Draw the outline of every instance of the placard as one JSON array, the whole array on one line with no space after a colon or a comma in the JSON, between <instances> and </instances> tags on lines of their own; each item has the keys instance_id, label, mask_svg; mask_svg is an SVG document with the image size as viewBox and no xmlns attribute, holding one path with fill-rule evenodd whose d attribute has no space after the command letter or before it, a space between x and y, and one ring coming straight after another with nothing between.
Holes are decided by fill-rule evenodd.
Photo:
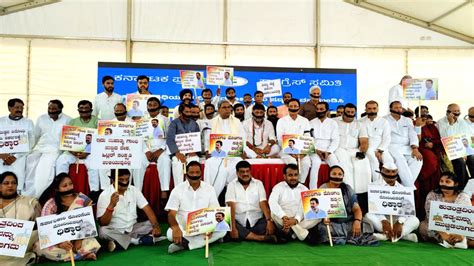
<instances>
[{"instance_id":1,"label":"placard","mask_svg":"<svg viewBox=\"0 0 474 266\"><path fill-rule=\"evenodd\" d=\"M142 117L148 114L147 103L148 99L154 97L160 99L160 95L158 95L136 94L127 94L126 97L126 104L128 112L127 111L128 116L133 117Z\"/></svg>"},{"instance_id":2,"label":"placard","mask_svg":"<svg viewBox=\"0 0 474 266\"><path fill-rule=\"evenodd\" d=\"M413 188L405 187L386 186L372 185L368 185L368 204L370 213L388 215L406 216L410 216L415 215L415 210L414 193Z\"/></svg>"},{"instance_id":3,"label":"placard","mask_svg":"<svg viewBox=\"0 0 474 266\"><path fill-rule=\"evenodd\" d=\"M166 139L166 133L164 120L160 117L156 118L154 118L143 120L138 121L136 124L136 130L135 135L138 137L142 137L146 140L159 139Z\"/></svg>"},{"instance_id":4,"label":"placard","mask_svg":"<svg viewBox=\"0 0 474 266\"><path fill-rule=\"evenodd\" d=\"M220 207L216 208L206 208L195 211L188 213L186 225L186 236L192 236L207 233L218 231L231 231L231 212L230 207Z\"/></svg>"},{"instance_id":5,"label":"placard","mask_svg":"<svg viewBox=\"0 0 474 266\"><path fill-rule=\"evenodd\" d=\"M445 137L441 138L442 143L447 155L449 159L449 160L453 160L464 157L471 154L474 154L474 150L469 144L471 139L465 136L467 135L463 134L459 134L461 135L457 135Z\"/></svg>"},{"instance_id":6,"label":"placard","mask_svg":"<svg viewBox=\"0 0 474 266\"><path fill-rule=\"evenodd\" d=\"M469 237L474 237L474 207L470 206L434 201L432 201L430 206L429 229L431 230L445 232L451 234L457 234Z\"/></svg>"},{"instance_id":7,"label":"placard","mask_svg":"<svg viewBox=\"0 0 474 266\"><path fill-rule=\"evenodd\" d=\"M314 139L311 137L302 135L294 134L289 134L285 135L282 135L282 148L284 153L289 154L313 154L316 152L314 144Z\"/></svg>"},{"instance_id":8,"label":"placard","mask_svg":"<svg viewBox=\"0 0 474 266\"><path fill-rule=\"evenodd\" d=\"M228 157L240 157L243 152L243 140L242 136L238 135L228 134L210 134L210 141L209 152L211 155L211 157L221 158Z\"/></svg>"},{"instance_id":9,"label":"placard","mask_svg":"<svg viewBox=\"0 0 474 266\"><path fill-rule=\"evenodd\" d=\"M418 78L416 79L412 79L412 81L404 90L404 98L411 100L438 100L438 78Z\"/></svg>"},{"instance_id":10,"label":"placard","mask_svg":"<svg viewBox=\"0 0 474 266\"><path fill-rule=\"evenodd\" d=\"M205 87L205 83L204 72L200 71L184 70L180 70L181 87L184 89L187 88L195 88L204 89ZM194 96L197 97L197 95Z\"/></svg>"},{"instance_id":11,"label":"placard","mask_svg":"<svg viewBox=\"0 0 474 266\"><path fill-rule=\"evenodd\" d=\"M192 132L194 133L181 134L177 134L175 137L175 142L177 146L180 153L185 154L199 152L201 152L201 133L199 132Z\"/></svg>"},{"instance_id":12,"label":"placard","mask_svg":"<svg viewBox=\"0 0 474 266\"><path fill-rule=\"evenodd\" d=\"M136 124L135 122L122 121L106 120L99 120L98 123L98 135L109 135L119 137L124 137L135 136Z\"/></svg>"},{"instance_id":13,"label":"placard","mask_svg":"<svg viewBox=\"0 0 474 266\"><path fill-rule=\"evenodd\" d=\"M143 153L143 140L138 137L125 137L103 136L94 135L92 141L91 162L91 169L111 169L122 168L137 169L141 167L140 154Z\"/></svg>"},{"instance_id":14,"label":"placard","mask_svg":"<svg viewBox=\"0 0 474 266\"><path fill-rule=\"evenodd\" d=\"M52 246L65 241L76 240L93 237L97 237L97 233L92 206L81 208L55 215L51 215L39 217L36 219L38 227L38 231L40 247L42 249Z\"/></svg>"},{"instance_id":15,"label":"placard","mask_svg":"<svg viewBox=\"0 0 474 266\"><path fill-rule=\"evenodd\" d=\"M263 92L265 98L272 97L282 96L281 81L281 79L277 79L273 80L264 80L257 82L257 90Z\"/></svg>"},{"instance_id":16,"label":"placard","mask_svg":"<svg viewBox=\"0 0 474 266\"><path fill-rule=\"evenodd\" d=\"M27 221L15 219L0 218L0 255L5 256L18 257L23 258L27 250L30 239L33 229L35 223L31 221Z\"/></svg>"},{"instance_id":17,"label":"placard","mask_svg":"<svg viewBox=\"0 0 474 266\"><path fill-rule=\"evenodd\" d=\"M28 131L26 128L10 127L2 127L0 130L0 154L5 153L7 154L12 153L16 153L29 152L29 146Z\"/></svg>"},{"instance_id":18,"label":"placard","mask_svg":"<svg viewBox=\"0 0 474 266\"><path fill-rule=\"evenodd\" d=\"M97 129L89 128L72 126L64 125L62 129L61 139L60 146L60 150L90 153L91 150L92 136L97 133Z\"/></svg>"},{"instance_id":19,"label":"placard","mask_svg":"<svg viewBox=\"0 0 474 266\"><path fill-rule=\"evenodd\" d=\"M347 217L347 216L341 189L339 188L328 188L326 189L322 189L310 190L301 192L301 195L304 213L304 219L336 218L343 218Z\"/></svg>"},{"instance_id":20,"label":"placard","mask_svg":"<svg viewBox=\"0 0 474 266\"><path fill-rule=\"evenodd\" d=\"M234 69L230 67L208 66L206 68L206 75L207 79L206 83L210 85L212 85L233 86Z\"/></svg>"}]
</instances>

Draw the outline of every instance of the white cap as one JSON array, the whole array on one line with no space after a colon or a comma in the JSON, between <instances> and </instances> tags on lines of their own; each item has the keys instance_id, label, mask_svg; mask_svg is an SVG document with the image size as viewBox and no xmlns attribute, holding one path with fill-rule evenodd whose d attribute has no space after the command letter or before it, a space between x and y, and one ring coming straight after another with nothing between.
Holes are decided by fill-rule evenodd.
<instances>
[{"instance_id":1,"label":"white cap","mask_svg":"<svg viewBox=\"0 0 474 266\"><path fill-rule=\"evenodd\" d=\"M384 168L388 170L398 170L397 165L396 167L395 163L389 162L388 163L384 163L383 165L383 169Z\"/></svg>"},{"instance_id":2,"label":"white cap","mask_svg":"<svg viewBox=\"0 0 474 266\"><path fill-rule=\"evenodd\" d=\"M311 94L313 90L318 89L320 92L321 90L321 88L317 85L312 85L314 86L310 87L309 92Z\"/></svg>"}]
</instances>

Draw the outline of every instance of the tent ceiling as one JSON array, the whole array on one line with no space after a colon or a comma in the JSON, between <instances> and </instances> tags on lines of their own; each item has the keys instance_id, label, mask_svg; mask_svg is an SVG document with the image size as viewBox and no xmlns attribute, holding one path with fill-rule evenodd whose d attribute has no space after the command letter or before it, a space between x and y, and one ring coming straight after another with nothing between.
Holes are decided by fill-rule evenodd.
<instances>
[{"instance_id":1,"label":"tent ceiling","mask_svg":"<svg viewBox=\"0 0 474 266\"><path fill-rule=\"evenodd\" d=\"M59 0L0 0L0 16L5 15L12 13L29 9L34 8L45 5L50 4L61 1Z\"/></svg>"},{"instance_id":2,"label":"tent ceiling","mask_svg":"<svg viewBox=\"0 0 474 266\"><path fill-rule=\"evenodd\" d=\"M433 0L429 1L395 0L344 0L347 2L366 9L394 18L426 28L470 43L474 45L474 0Z\"/></svg>"}]
</instances>

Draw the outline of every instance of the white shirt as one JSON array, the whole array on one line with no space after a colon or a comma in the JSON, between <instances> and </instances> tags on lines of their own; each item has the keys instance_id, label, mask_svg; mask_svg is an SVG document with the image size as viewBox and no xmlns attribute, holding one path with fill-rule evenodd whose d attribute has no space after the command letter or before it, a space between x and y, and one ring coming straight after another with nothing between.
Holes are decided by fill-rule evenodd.
<instances>
[{"instance_id":1,"label":"white shirt","mask_svg":"<svg viewBox=\"0 0 474 266\"><path fill-rule=\"evenodd\" d=\"M34 147L35 143L36 140L34 131L35 131L33 122L29 119L24 117L19 120L14 120L10 119L8 115L7 116L1 117L0 118L0 129L3 129L3 127L14 127L26 129L28 133L28 139L30 150ZM16 157L25 155L28 153L11 153Z\"/></svg>"},{"instance_id":2,"label":"white shirt","mask_svg":"<svg viewBox=\"0 0 474 266\"><path fill-rule=\"evenodd\" d=\"M238 180L238 177L231 182L227 185L227 189L225 197L226 202L235 202L235 218L241 225L245 226L247 221L249 221L250 226L253 227L259 219L263 218L263 213L260 207L260 202L266 201L266 194L264 188L263 183L259 180L252 178L246 190L243 186Z\"/></svg>"},{"instance_id":3,"label":"white shirt","mask_svg":"<svg viewBox=\"0 0 474 266\"><path fill-rule=\"evenodd\" d=\"M128 233L132 231L133 227L137 222L137 215L136 208L143 209L148 203L143 195L135 186L129 185L127 189L123 195L119 195L119 200L113 211L111 220L108 226L112 227L122 233L128 232ZM114 187L111 183L100 195L97 204L97 216L98 218L102 217L105 213L108 206L110 202L111 195L116 191Z\"/></svg>"},{"instance_id":4,"label":"white shirt","mask_svg":"<svg viewBox=\"0 0 474 266\"><path fill-rule=\"evenodd\" d=\"M37 142L33 150L41 153L58 151L60 143L63 125L67 125L72 118L62 113L60 113L56 121L50 118L49 114L44 114L38 117L35 128L35 135Z\"/></svg>"},{"instance_id":5,"label":"white shirt","mask_svg":"<svg viewBox=\"0 0 474 266\"><path fill-rule=\"evenodd\" d=\"M248 120L252 118L253 116L252 117L253 107L255 105L251 105L251 106L245 108L244 115L244 120ZM266 117L266 112L267 108L266 106L262 104L264 106L265 110L264 116Z\"/></svg>"},{"instance_id":6,"label":"white shirt","mask_svg":"<svg viewBox=\"0 0 474 266\"><path fill-rule=\"evenodd\" d=\"M205 182L201 181L199 186L197 190L194 190L191 186L188 180L184 181L186 182L181 183L174 188L171 192L170 196L165 208L166 211L172 210L177 211L177 221L181 229L185 229L188 213L194 211L204 208L214 208L219 207L219 205L214 188L209 184Z\"/></svg>"},{"instance_id":7,"label":"white shirt","mask_svg":"<svg viewBox=\"0 0 474 266\"><path fill-rule=\"evenodd\" d=\"M470 136L473 137L474 137L474 122L471 122L469 119L469 118L465 120L467 125L469 126L470 130Z\"/></svg>"},{"instance_id":8,"label":"white shirt","mask_svg":"<svg viewBox=\"0 0 474 266\"><path fill-rule=\"evenodd\" d=\"M263 148L267 145L270 140L276 140L275 132L273 126L271 122L265 119L263 120L262 125L258 126L253 119L243 121L243 127L247 136L246 141L259 148Z\"/></svg>"},{"instance_id":9,"label":"white shirt","mask_svg":"<svg viewBox=\"0 0 474 266\"><path fill-rule=\"evenodd\" d=\"M309 121L304 117L297 115L296 119L294 120L289 116L291 115L286 115L278 120L277 125L277 139L281 146L282 142L282 137L283 135L292 134L304 135L309 136L309 132L311 128ZM306 134L304 133L307 132Z\"/></svg>"},{"instance_id":10,"label":"white shirt","mask_svg":"<svg viewBox=\"0 0 474 266\"><path fill-rule=\"evenodd\" d=\"M103 92L95 96L95 98L93 104L93 110L92 115L96 116L101 120L111 120L115 118L114 109L115 105L118 103L122 103L122 96L113 92L111 96L109 96L104 92Z\"/></svg>"},{"instance_id":11,"label":"white shirt","mask_svg":"<svg viewBox=\"0 0 474 266\"><path fill-rule=\"evenodd\" d=\"M315 142L315 149L319 150L332 153L336 150L339 145L339 130L337 122L333 119L327 118L322 122L319 118L316 118L312 120L311 119L310 124L313 130L313 135Z\"/></svg>"},{"instance_id":12,"label":"white shirt","mask_svg":"<svg viewBox=\"0 0 474 266\"><path fill-rule=\"evenodd\" d=\"M303 219L304 215L301 197L301 192L309 190L307 187L299 183L298 186L292 189L286 182L287 181L282 181L273 187L271 194L269 198L269 204L271 212L276 216L280 218L285 216L289 217L293 217L299 221L299 222Z\"/></svg>"},{"instance_id":13,"label":"white shirt","mask_svg":"<svg viewBox=\"0 0 474 266\"><path fill-rule=\"evenodd\" d=\"M392 87L389 92L388 104L389 104L395 101L399 101L402 105L405 109L406 108L408 107L406 98L403 95L403 90L402 86L398 84Z\"/></svg>"},{"instance_id":14,"label":"white shirt","mask_svg":"<svg viewBox=\"0 0 474 266\"><path fill-rule=\"evenodd\" d=\"M390 125L386 119L382 117L376 117L373 121L367 117L362 118L358 121L366 126L367 133L369 138L369 150L376 150L387 151L391 141L391 130Z\"/></svg>"},{"instance_id":15,"label":"white shirt","mask_svg":"<svg viewBox=\"0 0 474 266\"><path fill-rule=\"evenodd\" d=\"M339 142L339 147L345 149L358 149L359 145L359 138L368 138L367 128L359 122L355 120L349 123L345 122L342 120L336 120L338 125L339 137L340 135Z\"/></svg>"},{"instance_id":16,"label":"white shirt","mask_svg":"<svg viewBox=\"0 0 474 266\"><path fill-rule=\"evenodd\" d=\"M206 118L205 118L201 119L199 119L196 121L200 129L201 134L202 146L203 144L202 149L203 152L208 151L210 143L211 122L211 120Z\"/></svg>"},{"instance_id":17,"label":"white shirt","mask_svg":"<svg viewBox=\"0 0 474 266\"><path fill-rule=\"evenodd\" d=\"M134 121L131 117L127 116L126 117L124 121L125 122L134 122ZM111 120L113 121L120 121L115 117L115 118Z\"/></svg>"},{"instance_id":18,"label":"white shirt","mask_svg":"<svg viewBox=\"0 0 474 266\"><path fill-rule=\"evenodd\" d=\"M468 137L471 133L471 129L465 120L459 118L451 125L450 125L448 120L446 116L444 117L438 121L437 126L441 137L445 137L462 134L466 134Z\"/></svg>"},{"instance_id":19,"label":"white shirt","mask_svg":"<svg viewBox=\"0 0 474 266\"><path fill-rule=\"evenodd\" d=\"M220 96L215 95L211 100L211 104L213 104L215 108L216 111L218 108L218 103L220 99ZM200 110L204 112L205 111L204 108L206 104L204 101L200 101L199 106Z\"/></svg>"},{"instance_id":20,"label":"white shirt","mask_svg":"<svg viewBox=\"0 0 474 266\"><path fill-rule=\"evenodd\" d=\"M411 154L411 145L418 147L419 143L417 135L412 120L401 115L398 121L394 119L392 115L389 114L384 117L388 122L390 126L391 130L391 141L390 146L398 149L402 149L402 154Z\"/></svg>"}]
</instances>

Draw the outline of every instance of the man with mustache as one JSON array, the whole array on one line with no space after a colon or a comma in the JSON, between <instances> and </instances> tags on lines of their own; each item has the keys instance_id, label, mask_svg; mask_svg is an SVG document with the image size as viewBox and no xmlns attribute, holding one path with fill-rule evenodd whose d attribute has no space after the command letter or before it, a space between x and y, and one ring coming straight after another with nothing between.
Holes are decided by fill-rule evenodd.
<instances>
[{"instance_id":1,"label":"man with mustache","mask_svg":"<svg viewBox=\"0 0 474 266\"><path fill-rule=\"evenodd\" d=\"M311 87L309 91L310 95L310 100L305 103L301 106L301 109L298 114L306 118L310 121L315 118L317 118L317 113L316 106L319 101L320 101L321 93L321 89L319 86L315 85Z\"/></svg>"},{"instance_id":2,"label":"man with mustache","mask_svg":"<svg viewBox=\"0 0 474 266\"><path fill-rule=\"evenodd\" d=\"M35 144L36 139L35 135L34 124L30 119L23 117L24 104L22 100L17 98L13 98L8 101L8 105L9 115L0 118L0 128L11 127L27 130L28 135L28 139L30 150ZM25 178L26 174L25 170L26 166L27 152L23 152L21 153L0 153L0 173L8 171L15 173L18 178L17 187L18 192L20 193L25 190Z\"/></svg>"},{"instance_id":3,"label":"man with mustache","mask_svg":"<svg viewBox=\"0 0 474 266\"><path fill-rule=\"evenodd\" d=\"M389 215L380 215L371 213L367 213L365 217L373 226L375 231L374 236L379 240L387 241L393 238L396 242L401 239L413 242L418 242L418 238L416 234L412 232L418 228L420 222L415 215L403 216L393 216L393 228L390 223L390 219ZM380 171L382 178L372 183L374 185L381 186L404 187L396 180L399 178L398 174L398 170L395 164L390 163L384 165Z\"/></svg>"},{"instance_id":4,"label":"man with mustache","mask_svg":"<svg viewBox=\"0 0 474 266\"><path fill-rule=\"evenodd\" d=\"M245 107L245 116L244 120L247 120L252 118L253 106L256 104L262 105L266 111L267 107L263 104L264 97L264 93L261 91L256 91L254 94L254 101L255 101L254 105L248 106L250 107ZM264 115L265 117L265 112Z\"/></svg>"},{"instance_id":5,"label":"man with mustache","mask_svg":"<svg viewBox=\"0 0 474 266\"><path fill-rule=\"evenodd\" d=\"M149 92L149 77L145 75L141 75L137 77L137 94L143 94L148 95L152 94Z\"/></svg>"},{"instance_id":6,"label":"man with mustache","mask_svg":"<svg viewBox=\"0 0 474 266\"><path fill-rule=\"evenodd\" d=\"M104 91L96 96L93 103L94 109L92 115L96 116L101 120L111 120L115 117L114 114L114 106L117 104L122 102L122 96L114 92L114 81L113 77L109 76L105 76L102 78L102 82L104 89Z\"/></svg>"},{"instance_id":7,"label":"man with mustache","mask_svg":"<svg viewBox=\"0 0 474 266\"><path fill-rule=\"evenodd\" d=\"M278 120L279 120L278 115L278 108L274 106L269 106L267 109L267 120L271 122L274 128L275 134L276 136L276 128Z\"/></svg>"},{"instance_id":8,"label":"man with mustache","mask_svg":"<svg viewBox=\"0 0 474 266\"><path fill-rule=\"evenodd\" d=\"M111 169L111 184L100 194L97 205L97 215L100 226L99 231L99 238L107 241L107 249L111 252L115 250L117 245L126 250L130 244L137 245L152 245L156 242L161 240L161 238L155 238L161 235L160 225L152 209L139 189L130 184L130 171L127 169ZM149 221L137 222L137 208L142 209ZM118 171L118 188L115 187L114 179L116 175L116 171Z\"/></svg>"},{"instance_id":9,"label":"man with mustache","mask_svg":"<svg viewBox=\"0 0 474 266\"><path fill-rule=\"evenodd\" d=\"M59 148L62 130L62 127L70 122L71 118L65 114L62 113L63 105L61 101L57 100L51 100L48 104L47 114L41 115L37 120L35 128L35 133L38 138L38 140L32 151L32 153L28 155L26 167L26 189L25 194L39 199L43 193L53 181L55 174L55 163L60 153Z\"/></svg>"},{"instance_id":10,"label":"man with mustache","mask_svg":"<svg viewBox=\"0 0 474 266\"><path fill-rule=\"evenodd\" d=\"M217 108L218 103L220 98L220 88L217 89L216 94L213 98L213 93L211 89L206 88L204 89L203 89L201 93L201 97L203 98L203 101L199 103L200 115L201 119L205 117L205 105L210 104L214 105L214 109Z\"/></svg>"},{"instance_id":11,"label":"man with mustache","mask_svg":"<svg viewBox=\"0 0 474 266\"><path fill-rule=\"evenodd\" d=\"M243 122L243 126L247 136L246 143L244 150L248 158L264 158L276 156L279 153L280 149L278 145L276 145L276 137L274 132L273 126L271 122L265 119L265 109L263 105L259 104L252 105L252 118Z\"/></svg>"},{"instance_id":12,"label":"man with mustache","mask_svg":"<svg viewBox=\"0 0 474 266\"><path fill-rule=\"evenodd\" d=\"M418 151L419 140L415 128L411 119L402 116L403 110L401 102L395 101L390 104L390 114L386 115L384 118L388 121L391 128L391 142L389 146L389 151L393 158L398 169L402 184L406 187L414 187L414 183L420 173L423 162L423 155Z\"/></svg>"},{"instance_id":13,"label":"man with mustache","mask_svg":"<svg viewBox=\"0 0 474 266\"><path fill-rule=\"evenodd\" d=\"M232 87L228 87L226 90L226 98L233 108L233 106L238 103L239 103L236 99L236 92L234 88Z\"/></svg>"},{"instance_id":14,"label":"man with mustache","mask_svg":"<svg viewBox=\"0 0 474 266\"><path fill-rule=\"evenodd\" d=\"M471 137L470 132L471 129L466 121L460 118L461 113L460 108L458 104L452 103L447 106L446 116L439 120L437 124L438 128L441 138L457 135L465 134L466 136ZM462 178L463 182L462 186L466 184L469 178L469 174L467 173L466 166L469 170L471 178L474 174L474 155L470 155L465 158L459 158L451 161L453 166L454 171L457 176Z\"/></svg>"},{"instance_id":15,"label":"man with mustache","mask_svg":"<svg viewBox=\"0 0 474 266\"><path fill-rule=\"evenodd\" d=\"M245 108L243 104L239 103L235 103L233 106L233 111L234 117L238 119L242 122L245 120Z\"/></svg>"}]
</instances>

